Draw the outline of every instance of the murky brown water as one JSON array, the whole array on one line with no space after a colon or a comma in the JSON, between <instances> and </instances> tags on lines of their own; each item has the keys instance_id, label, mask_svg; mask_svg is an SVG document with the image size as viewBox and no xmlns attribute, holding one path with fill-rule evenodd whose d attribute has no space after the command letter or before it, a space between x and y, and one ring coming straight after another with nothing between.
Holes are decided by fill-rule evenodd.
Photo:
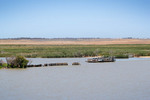
<instances>
[{"instance_id":1,"label":"murky brown water","mask_svg":"<svg viewBox=\"0 0 150 100\"><path fill-rule=\"evenodd\" d=\"M53 59L49 59L35 58L37 59L32 59L32 63L36 64L40 63L45 64L43 63L60 62L68 62L70 66L52 67L31 68L23 69L0 69L0 99L3 100L150 100L150 59L125 60L121 60L114 63L102 63L90 64L85 62L86 58L69 58ZM71 63L77 61L82 64L79 66L72 66Z\"/></svg>"}]
</instances>

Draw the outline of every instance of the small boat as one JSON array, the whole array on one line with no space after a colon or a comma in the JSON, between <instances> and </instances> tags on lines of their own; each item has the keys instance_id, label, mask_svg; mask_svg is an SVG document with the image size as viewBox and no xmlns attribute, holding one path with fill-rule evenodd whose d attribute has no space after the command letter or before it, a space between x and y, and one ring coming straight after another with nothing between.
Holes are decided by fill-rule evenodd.
<instances>
[{"instance_id":1,"label":"small boat","mask_svg":"<svg viewBox=\"0 0 150 100\"><path fill-rule=\"evenodd\" d=\"M116 62L115 57L109 56L111 57L103 57L91 58L87 60L87 62L92 63L107 62L115 62L115 60Z\"/></svg>"}]
</instances>

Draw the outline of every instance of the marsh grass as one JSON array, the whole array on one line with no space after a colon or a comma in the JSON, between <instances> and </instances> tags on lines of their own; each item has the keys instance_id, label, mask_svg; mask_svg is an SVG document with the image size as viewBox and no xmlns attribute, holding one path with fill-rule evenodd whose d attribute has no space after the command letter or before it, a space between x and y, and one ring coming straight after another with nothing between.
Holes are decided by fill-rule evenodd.
<instances>
[{"instance_id":1,"label":"marsh grass","mask_svg":"<svg viewBox=\"0 0 150 100\"><path fill-rule=\"evenodd\" d=\"M120 57L124 58L128 56L125 55L133 54L131 55L140 56L150 56L150 45L148 44L122 44L118 45L118 44L116 45L0 45L0 57L18 56L24 56L28 58L34 58L38 57L45 58L57 58L74 57L81 57L96 56L100 56L104 55Z\"/></svg>"}]
</instances>

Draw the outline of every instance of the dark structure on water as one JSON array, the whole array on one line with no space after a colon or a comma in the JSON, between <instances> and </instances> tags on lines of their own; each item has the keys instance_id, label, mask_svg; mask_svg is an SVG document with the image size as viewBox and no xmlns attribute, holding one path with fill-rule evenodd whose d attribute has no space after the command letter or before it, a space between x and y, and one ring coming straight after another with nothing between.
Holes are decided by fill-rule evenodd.
<instances>
[{"instance_id":1,"label":"dark structure on water","mask_svg":"<svg viewBox=\"0 0 150 100\"><path fill-rule=\"evenodd\" d=\"M95 63L106 62L115 62L115 60L116 62L115 57L111 57L113 56L109 57L100 57L88 59L87 62L91 63Z\"/></svg>"}]
</instances>

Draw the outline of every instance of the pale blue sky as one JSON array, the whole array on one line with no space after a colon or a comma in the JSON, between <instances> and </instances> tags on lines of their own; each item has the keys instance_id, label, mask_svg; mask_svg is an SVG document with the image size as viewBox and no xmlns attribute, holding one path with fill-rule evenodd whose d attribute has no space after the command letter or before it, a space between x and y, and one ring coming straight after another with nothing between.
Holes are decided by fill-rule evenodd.
<instances>
[{"instance_id":1,"label":"pale blue sky","mask_svg":"<svg viewBox=\"0 0 150 100\"><path fill-rule=\"evenodd\" d=\"M96 38L94 37L105 38L122 38L126 37L143 38L150 38L150 0L0 0L0 38L5 38L26 37L30 37L53 38L59 38L72 37L76 38L85 37L91 37Z\"/></svg>"}]
</instances>

